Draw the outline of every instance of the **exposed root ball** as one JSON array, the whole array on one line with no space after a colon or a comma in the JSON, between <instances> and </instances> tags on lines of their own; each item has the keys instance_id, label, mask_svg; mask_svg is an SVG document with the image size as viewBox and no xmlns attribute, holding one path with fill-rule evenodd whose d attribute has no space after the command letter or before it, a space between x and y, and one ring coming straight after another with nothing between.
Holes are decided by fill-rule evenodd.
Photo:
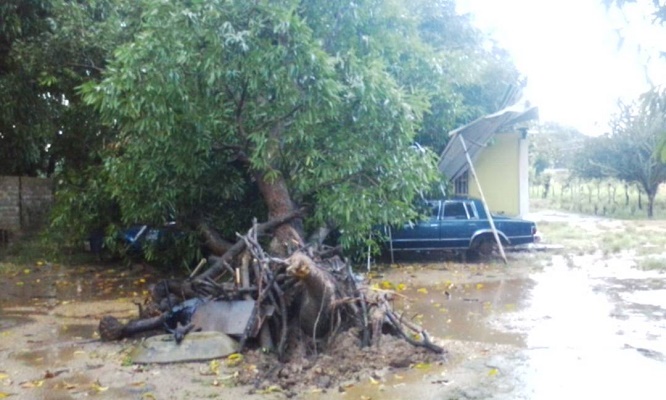
<instances>
[{"instance_id":1,"label":"exposed root ball","mask_svg":"<svg viewBox=\"0 0 666 400\"><path fill-rule=\"evenodd\" d=\"M287 273L303 282L303 290L301 295L299 312L298 313L300 327L307 335L317 337L322 337L328 334L331 328L332 305L334 301L336 292L335 282L332 276L327 272L318 266L305 254L297 252L285 261L290 265L287 269Z\"/></svg>"}]
</instances>

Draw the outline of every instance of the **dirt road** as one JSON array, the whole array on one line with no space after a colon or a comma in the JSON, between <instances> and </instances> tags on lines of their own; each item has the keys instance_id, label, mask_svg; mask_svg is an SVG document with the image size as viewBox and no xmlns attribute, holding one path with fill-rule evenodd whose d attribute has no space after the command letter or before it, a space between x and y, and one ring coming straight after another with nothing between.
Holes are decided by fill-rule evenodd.
<instances>
[{"instance_id":1,"label":"dirt road","mask_svg":"<svg viewBox=\"0 0 666 400\"><path fill-rule=\"evenodd\" d=\"M390 268L376 266L371 275L374 285L394 288L398 294L397 308L406 310L404 315L423 324L449 352L444 363L420 364L397 370L386 368L362 371L357 380L347 381L324 391L314 388L295 395L299 398L343 399L554 399L625 398L660 399L664 397L660 378L666 375L666 221L615 221L545 212L535 215L546 244L561 245L562 249L510 253L508 266L498 262L463 264L428 255L426 263L410 258ZM96 338L95 327L101 315L132 316L137 312L133 301L140 298L154 275L144 270L107 270L94 267L66 268L45 263L27 266L2 266L3 278L0 284L0 396L21 399L77 399L87 397L106 399L263 398L286 398L285 394L272 389L247 395L252 388L233 385L233 376L242 368L253 368L243 362L230 367L226 360L198 363L139 366L131 364L130 351L137 342L101 343Z\"/></svg>"}]
</instances>

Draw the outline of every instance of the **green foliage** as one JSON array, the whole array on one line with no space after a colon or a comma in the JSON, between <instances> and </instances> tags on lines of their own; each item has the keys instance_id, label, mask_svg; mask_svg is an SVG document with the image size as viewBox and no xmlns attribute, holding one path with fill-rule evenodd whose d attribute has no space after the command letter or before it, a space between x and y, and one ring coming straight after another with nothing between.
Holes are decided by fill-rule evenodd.
<instances>
[{"instance_id":1,"label":"green foliage","mask_svg":"<svg viewBox=\"0 0 666 400\"><path fill-rule=\"evenodd\" d=\"M134 2L120 0L66 1L13 0L13 4L33 5L40 11L18 16L20 21L32 29L13 30L6 71L0 71L1 140L0 173L56 175L59 185L52 229L67 232L72 245L92 231L104 230L110 238L120 228L137 223L159 226L173 220L184 234L167 248L180 252L181 245L198 250L197 224L205 222L230 240L247 228L253 216L265 220L269 210L257 187L257 179L286 184L289 200L311 208L304 225L311 229L327 223L343 230L346 245L365 240L372 224L397 223L415 217L411 202L418 193L440 182L434 163L447 138L446 131L501 106L500 96L518 75L505 53L488 45L465 16L456 15L453 0L361 2L277 0L241 1L142 0ZM147 257L162 257L165 249L147 249Z\"/></svg>"},{"instance_id":2,"label":"green foliage","mask_svg":"<svg viewBox=\"0 0 666 400\"><path fill-rule=\"evenodd\" d=\"M663 86L654 86L647 92L641 96L644 105L652 111L663 114L666 113L666 105L665 98L666 90ZM652 23L656 25L659 24L663 28L666 17L666 5L661 1L655 0L650 3L640 4L643 6L651 7ZM614 7L622 9L631 5L635 5L639 3L637 0L602 0L607 8ZM666 162L666 130L660 131L660 139L659 144L656 150L662 162ZM657 56L662 57L666 56L666 53L661 48ZM620 44L624 39L620 37Z\"/></svg>"},{"instance_id":3,"label":"green foliage","mask_svg":"<svg viewBox=\"0 0 666 400\"><path fill-rule=\"evenodd\" d=\"M126 39L132 24L125 16L127 7L123 6L126 2L113 0L80 2L57 0L46 2L31 0L14 0L0 9L3 19L9 14L19 27L2 31L2 40L11 44L0 50L0 96L0 173L22 175L51 175L64 169L81 170L99 161L98 152L113 133L102 127L94 110L81 102L75 87L91 80L98 79L108 54L117 43Z\"/></svg>"},{"instance_id":4,"label":"green foliage","mask_svg":"<svg viewBox=\"0 0 666 400\"><path fill-rule=\"evenodd\" d=\"M666 115L666 88L659 86L660 87L655 87L645 93L641 97L641 102L644 109L651 114L655 114ZM662 162L666 163L666 127L661 127L660 138L656 150L657 156Z\"/></svg>"},{"instance_id":5,"label":"green foliage","mask_svg":"<svg viewBox=\"0 0 666 400\"><path fill-rule=\"evenodd\" d=\"M573 160L573 150L579 149L586 137L574 128L546 122L536 125L530 132L530 160L533 164L534 168L541 172L546 168L553 168L558 169L571 167ZM541 167L537 168L537 162Z\"/></svg>"},{"instance_id":6,"label":"green foliage","mask_svg":"<svg viewBox=\"0 0 666 400\"><path fill-rule=\"evenodd\" d=\"M630 105L620 104L618 112L612 122L612 132L604 136L586 139L583 147L577 154L574 172L581 177L591 179L608 177L613 178L629 183L636 183L644 190L648 198L648 205L647 212L649 217L653 217L653 202L661 183L666 182L666 163L662 162L658 156L658 149L660 138L666 128L666 120L661 112L656 112L644 103Z\"/></svg>"},{"instance_id":7,"label":"green foliage","mask_svg":"<svg viewBox=\"0 0 666 400\"><path fill-rule=\"evenodd\" d=\"M429 105L423 88L404 88L393 70L397 59L420 56L384 40L386 35L395 36L396 25L410 32L410 25L396 20L397 16L373 19L375 3L359 3L357 12L339 12L335 2L272 2L232 3L221 1L198 3L145 1L141 25L136 40L118 48L103 82L82 87L88 101L98 107L107 122L119 130L122 155L107 159L113 198L118 200L124 220L155 220L168 214L180 218L192 208L210 214L248 193L249 180L228 158L246 157L248 171L259 171L286 179L293 201L314 205L309 227L331 221L346 231L349 240L357 240L377 221L399 221L412 216L410 205L413 194L436 178L433 152L411 149L423 113ZM310 24L310 15L317 15L318 24Z\"/></svg>"}]
</instances>

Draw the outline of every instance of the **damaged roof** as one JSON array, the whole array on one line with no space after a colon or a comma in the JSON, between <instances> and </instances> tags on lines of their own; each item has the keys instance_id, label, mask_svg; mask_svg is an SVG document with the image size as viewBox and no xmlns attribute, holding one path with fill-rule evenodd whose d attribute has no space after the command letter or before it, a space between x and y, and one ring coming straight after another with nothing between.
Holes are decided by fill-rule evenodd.
<instances>
[{"instance_id":1,"label":"damaged roof","mask_svg":"<svg viewBox=\"0 0 666 400\"><path fill-rule=\"evenodd\" d=\"M458 138L460 134L463 138L472 162L476 161L479 155L493 135L518 123L538 119L538 107L532 106L526 101L522 101L492 114L481 117L466 125L449 132L450 140L440 156L438 168L450 180L454 180L469 169L462 144Z\"/></svg>"}]
</instances>

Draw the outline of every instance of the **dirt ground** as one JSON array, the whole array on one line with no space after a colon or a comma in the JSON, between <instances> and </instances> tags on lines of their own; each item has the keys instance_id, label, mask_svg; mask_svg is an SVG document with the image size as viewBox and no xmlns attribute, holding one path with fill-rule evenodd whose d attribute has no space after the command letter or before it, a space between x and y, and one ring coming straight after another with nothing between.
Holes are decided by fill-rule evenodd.
<instances>
[{"instance_id":1,"label":"dirt ground","mask_svg":"<svg viewBox=\"0 0 666 400\"><path fill-rule=\"evenodd\" d=\"M270 356L254 350L239 356L203 362L162 365L133 365L130 353L141 339L109 343L99 342L95 327L103 314L124 318L136 316L136 305L157 275L143 266L119 270L101 266L65 267L43 262L21 267L0 264L3 277L0 283L0 398L37 399L77 399L87 397L106 399L260 398L379 399L425 398L442 399L620 398L625 395L645 399L662 398L659 384L666 371L666 221L615 221L545 211L532 216L539 224L545 247L510 253L508 265L496 260L466 264L441 254L414 255L400 259L392 266L374 265L368 275L376 290L396 290L395 308L403 311L403 316L423 325L447 351L443 356L417 350L402 340L386 337L378 349L357 349L350 335L342 336L330 352L284 365L275 365Z\"/></svg>"}]
</instances>

